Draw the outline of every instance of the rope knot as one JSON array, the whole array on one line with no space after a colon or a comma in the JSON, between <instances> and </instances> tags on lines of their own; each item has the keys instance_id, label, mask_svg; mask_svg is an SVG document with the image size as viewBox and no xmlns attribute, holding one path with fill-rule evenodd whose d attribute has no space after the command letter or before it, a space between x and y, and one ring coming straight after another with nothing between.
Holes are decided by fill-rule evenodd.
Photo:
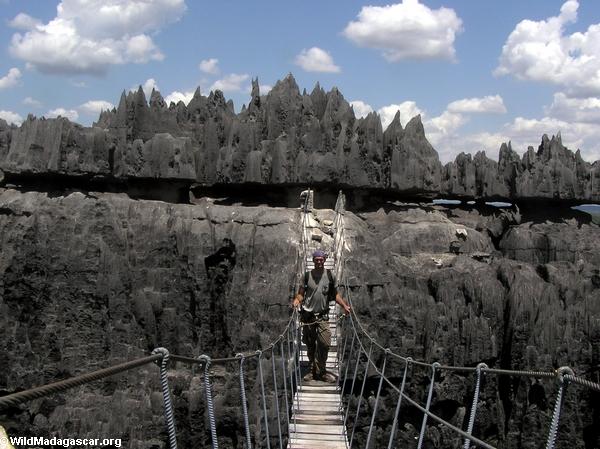
<instances>
[{"instance_id":1,"label":"rope knot","mask_svg":"<svg viewBox=\"0 0 600 449\"><path fill-rule=\"evenodd\" d=\"M413 362L413 358L411 357L407 357L405 360L405 361L407 365Z\"/></svg>"},{"instance_id":2,"label":"rope knot","mask_svg":"<svg viewBox=\"0 0 600 449\"><path fill-rule=\"evenodd\" d=\"M256 355L257 353L259 360L262 356L263 351L261 350L256 350L255 353Z\"/></svg>"},{"instance_id":3,"label":"rope knot","mask_svg":"<svg viewBox=\"0 0 600 449\"><path fill-rule=\"evenodd\" d=\"M153 350L151 354L154 355L160 354L162 357L159 364L158 359L155 363L158 365L167 364L169 360L169 352L166 348L162 347L158 347Z\"/></svg>"},{"instance_id":4,"label":"rope knot","mask_svg":"<svg viewBox=\"0 0 600 449\"><path fill-rule=\"evenodd\" d=\"M440 363L436 361L437 362L435 362L431 365L433 370L435 370L441 367L441 364Z\"/></svg>"},{"instance_id":5,"label":"rope knot","mask_svg":"<svg viewBox=\"0 0 600 449\"><path fill-rule=\"evenodd\" d=\"M575 374L571 367L566 366L562 366L555 370L555 372L559 381L559 382L563 383L564 381L564 377L567 375L572 376L576 375Z\"/></svg>"},{"instance_id":6,"label":"rope knot","mask_svg":"<svg viewBox=\"0 0 600 449\"><path fill-rule=\"evenodd\" d=\"M197 358L197 359L204 364L205 373L207 370L208 372L209 367L211 364L211 357L205 354L201 355Z\"/></svg>"},{"instance_id":7,"label":"rope knot","mask_svg":"<svg viewBox=\"0 0 600 449\"><path fill-rule=\"evenodd\" d=\"M477 372L479 373L488 369L489 368L487 364L483 362L482 362L478 364L476 368Z\"/></svg>"}]
</instances>

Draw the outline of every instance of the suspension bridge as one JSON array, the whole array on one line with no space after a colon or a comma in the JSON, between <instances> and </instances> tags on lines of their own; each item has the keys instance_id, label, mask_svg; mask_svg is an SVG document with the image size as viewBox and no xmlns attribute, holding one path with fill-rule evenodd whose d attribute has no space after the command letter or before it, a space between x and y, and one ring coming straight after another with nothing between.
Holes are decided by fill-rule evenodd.
<instances>
[{"instance_id":1,"label":"suspension bridge","mask_svg":"<svg viewBox=\"0 0 600 449\"><path fill-rule=\"evenodd\" d=\"M473 435L482 381L485 376L506 376L557 380L552 417L547 424L546 449L554 449L567 385L600 392L600 384L576 376L570 367L562 367L553 371L530 371L497 369L480 362L476 367L452 366L416 360L396 353L375 340L360 320L354 309L346 316L341 315L336 305L330 308L332 339L326 369L336 377L337 382L303 381L303 373L306 369L306 349L302 343L302 324L297 310L293 310L281 334L268 347L223 358L214 358L204 355L195 358L172 354L165 348L157 348L147 356L53 383L0 397L0 415L12 407L151 364L158 365L163 402L166 445L171 449L176 449L178 444L177 426L168 375L171 364L178 363L199 367L202 376L211 448L218 449L220 437L217 433L217 412L214 401L212 368L221 364L235 371L239 381L242 439L244 448L330 449L382 447L381 440L388 449L403 447L397 440L400 418L407 405L421 413L421 424L413 447L419 449L423 447L428 424L434 422L444 427L462 441L463 448L477 447L495 449L493 445ZM298 286L305 272L312 268L311 251L317 247L327 249L330 256L326 267L334 272L346 299L352 306L352 295L347 283L344 255L347 251L344 221L345 206L342 191L338 196L332 220L317 222L312 205L313 193L307 190L301 212L301 242L299 246L296 278ZM432 412L431 407L436 374L443 371L472 375L474 379L474 390L466 428L460 428ZM383 388L397 397L391 428L375 444L376 424ZM423 369L430 379L425 403L421 403L408 395L409 371ZM258 425L250 423L248 388L248 365L251 361L256 367L256 381L259 386L256 408L261 416ZM377 381L376 393L366 399L366 382L374 374ZM391 372L392 362L402 367L399 372ZM370 423L358 429L358 422ZM395 383L390 379L402 379Z\"/></svg>"}]
</instances>

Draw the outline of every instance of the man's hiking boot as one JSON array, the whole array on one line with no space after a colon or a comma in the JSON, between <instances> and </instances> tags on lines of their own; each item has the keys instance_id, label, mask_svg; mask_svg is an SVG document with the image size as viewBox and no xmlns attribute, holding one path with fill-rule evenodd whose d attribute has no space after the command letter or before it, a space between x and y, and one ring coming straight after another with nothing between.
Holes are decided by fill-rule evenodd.
<instances>
[{"instance_id":1,"label":"man's hiking boot","mask_svg":"<svg viewBox=\"0 0 600 449\"><path fill-rule=\"evenodd\" d=\"M331 383L335 383L337 382L337 378L333 375L329 373L327 373L322 376L318 379L324 382Z\"/></svg>"},{"instance_id":2,"label":"man's hiking boot","mask_svg":"<svg viewBox=\"0 0 600 449\"><path fill-rule=\"evenodd\" d=\"M317 380L317 379L312 372L310 372L303 376L302 380L304 381L308 381Z\"/></svg>"}]
</instances>

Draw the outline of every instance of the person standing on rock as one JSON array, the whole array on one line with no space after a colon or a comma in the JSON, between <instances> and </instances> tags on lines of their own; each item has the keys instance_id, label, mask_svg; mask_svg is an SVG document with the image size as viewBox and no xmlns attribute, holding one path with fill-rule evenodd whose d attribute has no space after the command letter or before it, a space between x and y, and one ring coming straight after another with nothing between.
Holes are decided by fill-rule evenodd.
<instances>
[{"instance_id":1,"label":"person standing on rock","mask_svg":"<svg viewBox=\"0 0 600 449\"><path fill-rule=\"evenodd\" d=\"M328 321L329 302L334 300L344 309L345 313L349 313L351 309L338 292L335 277L330 270L325 270L324 266L327 254L320 250L313 252L314 269L305 273L303 283L293 301L293 308L301 307L300 312L300 318L303 325L303 334L302 341L307 345L307 354L311 371L304 377L304 381L313 380L319 380L332 383L336 382L336 378L331 374L326 372L326 363L331 342L331 332Z\"/></svg>"}]
</instances>

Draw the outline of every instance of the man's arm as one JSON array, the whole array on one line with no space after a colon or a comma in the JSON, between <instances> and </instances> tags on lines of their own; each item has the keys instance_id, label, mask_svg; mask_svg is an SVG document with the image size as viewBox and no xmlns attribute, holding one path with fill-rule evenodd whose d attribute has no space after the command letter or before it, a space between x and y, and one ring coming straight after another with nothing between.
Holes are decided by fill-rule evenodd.
<instances>
[{"instance_id":1,"label":"man's arm","mask_svg":"<svg viewBox=\"0 0 600 449\"><path fill-rule=\"evenodd\" d=\"M304 297L304 286L300 286L300 287L297 294L296 295L293 300L292 307L294 308L298 308L302 302L302 301Z\"/></svg>"},{"instance_id":2,"label":"man's arm","mask_svg":"<svg viewBox=\"0 0 600 449\"><path fill-rule=\"evenodd\" d=\"M350 313L351 309L351 307L342 297L339 292L336 295L335 300L337 304L341 306L344 310L346 314Z\"/></svg>"}]
</instances>

